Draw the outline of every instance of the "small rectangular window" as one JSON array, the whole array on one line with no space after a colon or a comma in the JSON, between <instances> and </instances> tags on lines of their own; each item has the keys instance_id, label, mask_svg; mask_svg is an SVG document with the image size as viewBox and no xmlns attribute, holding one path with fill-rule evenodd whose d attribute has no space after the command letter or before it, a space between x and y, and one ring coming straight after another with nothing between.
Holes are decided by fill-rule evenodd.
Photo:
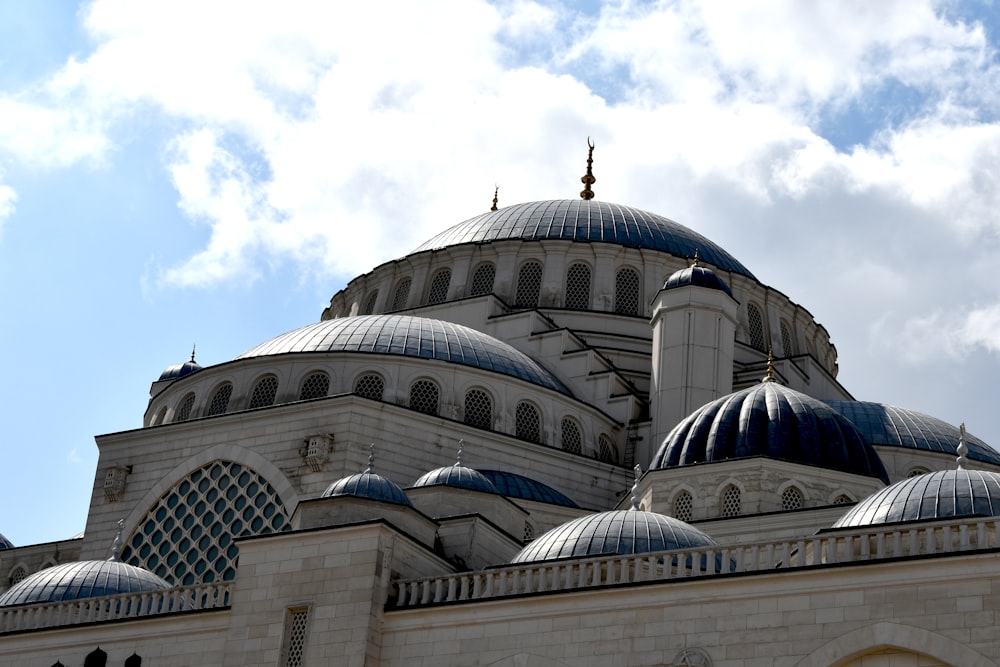
<instances>
[{"instance_id":1,"label":"small rectangular window","mask_svg":"<svg viewBox=\"0 0 1000 667\"><path fill-rule=\"evenodd\" d=\"M309 612L308 606L288 608L285 625L281 657L279 663L280 667L299 667L305 663L304 658L306 645L307 627Z\"/></svg>"}]
</instances>

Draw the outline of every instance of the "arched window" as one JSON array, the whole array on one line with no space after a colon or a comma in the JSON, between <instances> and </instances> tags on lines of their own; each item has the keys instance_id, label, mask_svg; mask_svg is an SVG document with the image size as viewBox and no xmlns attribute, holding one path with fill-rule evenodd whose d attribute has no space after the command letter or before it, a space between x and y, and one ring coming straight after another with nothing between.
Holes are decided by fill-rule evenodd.
<instances>
[{"instance_id":1,"label":"arched window","mask_svg":"<svg viewBox=\"0 0 1000 667\"><path fill-rule=\"evenodd\" d=\"M9 574L9 585L12 586L18 583L24 579L28 576L26 569L22 566L18 566Z\"/></svg>"},{"instance_id":2,"label":"arched window","mask_svg":"<svg viewBox=\"0 0 1000 667\"><path fill-rule=\"evenodd\" d=\"M749 303L747 312L750 340L750 344L756 349L764 351L767 349L764 331L764 324L762 315L760 310L754 303Z\"/></svg>"},{"instance_id":3,"label":"arched window","mask_svg":"<svg viewBox=\"0 0 1000 667\"><path fill-rule=\"evenodd\" d=\"M360 314L365 315L373 314L378 296L378 291L377 289L368 295Z\"/></svg>"},{"instance_id":4,"label":"arched window","mask_svg":"<svg viewBox=\"0 0 1000 667\"><path fill-rule=\"evenodd\" d=\"M451 269L442 269L436 273L432 279L427 302L431 304L444 302L447 298L451 277Z\"/></svg>"},{"instance_id":5,"label":"arched window","mask_svg":"<svg viewBox=\"0 0 1000 667\"><path fill-rule=\"evenodd\" d=\"M795 351L793 345L793 341L789 325L783 320L780 323L780 331L782 342L783 355L787 356L791 356L795 354Z\"/></svg>"},{"instance_id":6,"label":"arched window","mask_svg":"<svg viewBox=\"0 0 1000 667\"><path fill-rule=\"evenodd\" d=\"M521 402L516 405L515 412L515 436L521 439L533 442L541 442L540 419L538 411L532 404L525 402Z\"/></svg>"},{"instance_id":7,"label":"arched window","mask_svg":"<svg viewBox=\"0 0 1000 667\"><path fill-rule=\"evenodd\" d=\"M190 393L182 400L178 409L175 415L174 422L182 422L190 419L195 400L195 393Z\"/></svg>"},{"instance_id":8,"label":"arched window","mask_svg":"<svg viewBox=\"0 0 1000 667\"><path fill-rule=\"evenodd\" d=\"M841 494L836 497L833 502L834 505L843 505L850 504L854 502L854 500L845 494Z\"/></svg>"},{"instance_id":9,"label":"arched window","mask_svg":"<svg viewBox=\"0 0 1000 667\"><path fill-rule=\"evenodd\" d=\"M741 515L741 490L733 484L726 487L722 495L721 502L721 516L726 517L733 517Z\"/></svg>"},{"instance_id":10,"label":"arched window","mask_svg":"<svg viewBox=\"0 0 1000 667\"><path fill-rule=\"evenodd\" d=\"M599 449L599 459L604 462L613 463L617 463L617 457L614 445L610 437L605 434L601 434L598 441Z\"/></svg>"},{"instance_id":11,"label":"arched window","mask_svg":"<svg viewBox=\"0 0 1000 667\"><path fill-rule=\"evenodd\" d=\"M526 521L524 525L523 536L523 541L527 542L534 539L534 530L531 524Z\"/></svg>"},{"instance_id":12,"label":"arched window","mask_svg":"<svg viewBox=\"0 0 1000 667\"><path fill-rule=\"evenodd\" d=\"M466 393L464 401L464 423L480 428L489 429L492 427L492 401L489 395L484 391L477 389L471 389Z\"/></svg>"},{"instance_id":13,"label":"arched window","mask_svg":"<svg viewBox=\"0 0 1000 667\"><path fill-rule=\"evenodd\" d=\"M691 521L693 513L693 498L690 492L683 490L674 497L673 506L673 515L676 519L687 522Z\"/></svg>"},{"instance_id":14,"label":"arched window","mask_svg":"<svg viewBox=\"0 0 1000 667\"><path fill-rule=\"evenodd\" d=\"M433 382L429 380L418 380L410 385L409 400L409 406L410 408L423 413L434 415L438 414L439 394L438 386Z\"/></svg>"},{"instance_id":15,"label":"arched window","mask_svg":"<svg viewBox=\"0 0 1000 667\"><path fill-rule=\"evenodd\" d=\"M628 267L623 267L616 272L615 293L615 312L620 314L633 315L641 315L640 296L640 282L638 270Z\"/></svg>"},{"instance_id":16,"label":"arched window","mask_svg":"<svg viewBox=\"0 0 1000 667\"><path fill-rule=\"evenodd\" d=\"M533 260L524 263L521 267L518 276L515 300L515 307L533 308L538 306L538 302L542 276L542 264Z\"/></svg>"},{"instance_id":17,"label":"arched window","mask_svg":"<svg viewBox=\"0 0 1000 667\"><path fill-rule=\"evenodd\" d=\"M561 439L562 449L571 453L580 454L582 450L582 440L579 427L574 420L568 417L564 417L561 421Z\"/></svg>"},{"instance_id":18,"label":"arched window","mask_svg":"<svg viewBox=\"0 0 1000 667\"><path fill-rule=\"evenodd\" d=\"M922 467L915 467L907 473L907 478L917 477L929 473L929 469Z\"/></svg>"},{"instance_id":19,"label":"arched window","mask_svg":"<svg viewBox=\"0 0 1000 667\"><path fill-rule=\"evenodd\" d=\"M370 373L359 376L355 381L353 390L355 394L367 398L380 401L383 401L384 385L384 381L380 375Z\"/></svg>"},{"instance_id":20,"label":"arched window","mask_svg":"<svg viewBox=\"0 0 1000 667\"><path fill-rule=\"evenodd\" d=\"M278 378L272 375L267 375L260 379L253 389L249 405L249 409L269 406L274 404L278 385Z\"/></svg>"},{"instance_id":21,"label":"arched window","mask_svg":"<svg viewBox=\"0 0 1000 667\"><path fill-rule=\"evenodd\" d=\"M208 410L206 414L209 416L220 414L224 414L227 410L233 389L232 383L225 383L217 389L210 403Z\"/></svg>"},{"instance_id":22,"label":"arched window","mask_svg":"<svg viewBox=\"0 0 1000 667\"><path fill-rule=\"evenodd\" d=\"M164 421L168 407L164 406L156 413L151 423L151 426L159 425Z\"/></svg>"},{"instance_id":23,"label":"arched window","mask_svg":"<svg viewBox=\"0 0 1000 667\"><path fill-rule=\"evenodd\" d=\"M483 263L478 266L474 272L470 290L470 296L475 296L489 294L493 292L496 269L494 264L490 263Z\"/></svg>"},{"instance_id":24,"label":"arched window","mask_svg":"<svg viewBox=\"0 0 1000 667\"><path fill-rule=\"evenodd\" d=\"M781 493L781 506L783 511L795 510L803 507L804 499L802 492L796 486L789 486Z\"/></svg>"},{"instance_id":25,"label":"arched window","mask_svg":"<svg viewBox=\"0 0 1000 667\"><path fill-rule=\"evenodd\" d=\"M392 311L405 309L408 300L411 283L411 278L404 278L397 284L392 303Z\"/></svg>"},{"instance_id":26,"label":"arched window","mask_svg":"<svg viewBox=\"0 0 1000 667\"><path fill-rule=\"evenodd\" d=\"M299 400L305 400L324 397L328 394L330 380L328 375L323 372L315 372L306 377L302 384L299 397Z\"/></svg>"},{"instance_id":27,"label":"arched window","mask_svg":"<svg viewBox=\"0 0 1000 667\"><path fill-rule=\"evenodd\" d=\"M567 274L565 300L565 307L569 309L589 310L591 306L591 269L586 263L572 263L569 268Z\"/></svg>"}]
</instances>

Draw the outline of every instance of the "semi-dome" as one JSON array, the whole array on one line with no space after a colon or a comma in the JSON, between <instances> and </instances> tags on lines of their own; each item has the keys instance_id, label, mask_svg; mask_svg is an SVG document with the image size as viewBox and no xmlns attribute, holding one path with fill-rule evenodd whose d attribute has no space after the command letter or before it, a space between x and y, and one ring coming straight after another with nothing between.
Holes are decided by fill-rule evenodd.
<instances>
[{"instance_id":1,"label":"semi-dome","mask_svg":"<svg viewBox=\"0 0 1000 667\"><path fill-rule=\"evenodd\" d=\"M853 507L834 524L833 528L857 527L908 521L939 519L966 516L1000 516L1000 473L974 470L952 469L920 475L902 480L876 492Z\"/></svg>"},{"instance_id":2,"label":"semi-dome","mask_svg":"<svg viewBox=\"0 0 1000 667\"><path fill-rule=\"evenodd\" d=\"M627 555L679 549L707 547L718 544L711 537L686 523L674 518L651 512L631 509L603 512L578 518L549 530L526 546L513 558L512 563L522 563L612 554Z\"/></svg>"},{"instance_id":3,"label":"semi-dome","mask_svg":"<svg viewBox=\"0 0 1000 667\"><path fill-rule=\"evenodd\" d=\"M947 454L954 456L959 438L959 428L932 416L891 405L872 402L833 400L826 402L852 422L871 444L879 446L894 446ZM965 439L968 450L967 458L1000 466L1000 453L980 439L966 432Z\"/></svg>"},{"instance_id":4,"label":"semi-dome","mask_svg":"<svg viewBox=\"0 0 1000 667\"><path fill-rule=\"evenodd\" d=\"M889 477L876 451L848 419L825 403L773 381L767 380L759 384L713 401L700 408L679 423L667 436L652 460L651 469L760 456L877 478L888 484Z\"/></svg>"},{"instance_id":5,"label":"semi-dome","mask_svg":"<svg viewBox=\"0 0 1000 667\"><path fill-rule=\"evenodd\" d=\"M573 199L523 203L488 212L460 223L435 236L414 250L419 252L463 244L511 240L532 241L554 239L615 244L627 247L657 250L683 258L691 257L698 251L701 259L719 268L755 279L748 269L721 247L693 230L662 216L631 207L593 200Z\"/></svg>"},{"instance_id":6,"label":"semi-dome","mask_svg":"<svg viewBox=\"0 0 1000 667\"><path fill-rule=\"evenodd\" d=\"M528 477L505 471L480 469L479 472L491 482L496 488L498 493L506 497L523 499L575 508L579 507L576 502L552 487Z\"/></svg>"},{"instance_id":7,"label":"semi-dome","mask_svg":"<svg viewBox=\"0 0 1000 667\"><path fill-rule=\"evenodd\" d=\"M674 289L687 286L694 286L723 291L731 297L733 296L730 288L711 268L695 265L680 270L671 275L663 285L664 290Z\"/></svg>"},{"instance_id":8,"label":"semi-dome","mask_svg":"<svg viewBox=\"0 0 1000 667\"><path fill-rule=\"evenodd\" d=\"M498 490L488 478L476 470L466 467L460 464L435 469L423 475L413 483L413 487L422 487L440 485L495 494L499 494Z\"/></svg>"},{"instance_id":9,"label":"semi-dome","mask_svg":"<svg viewBox=\"0 0 1000 667\"><path fill-rule=\"evenodd\" d=\"M347 352L407 356L440 360L503 374L569 395L570 391L556 377L534 360L506 343L486 334L461 325L433 319L401 315L367 315L326 320L280 335L241 354L238 359L296 353Z\"/></svg>"},{"instance_id":10,"label":"semi-dome","mask_svg":"<svg viewBox=\"0 0 1000 667\"><path fill-rule=\"evenodd\" d=\"M157 381L174 380L184 377L202 369L202 366L195 361L195 355L193 350L190 359L178 364L171 365L164 370L159 377Z\"/></svg>"},{"instance_id":11,"label":"semi-dome","mask_svg":"<svg viewBox=\"0 0 1000 667\"><path fill-rule=\"evenodd\" d=\"M170 585L158 576L144 569L127 564L116 559L71 562L50 567L28 576L0 596L0 607L33 603L57 602L128 593L145 593L169 589Z\"/></svg>"}]
</instances>

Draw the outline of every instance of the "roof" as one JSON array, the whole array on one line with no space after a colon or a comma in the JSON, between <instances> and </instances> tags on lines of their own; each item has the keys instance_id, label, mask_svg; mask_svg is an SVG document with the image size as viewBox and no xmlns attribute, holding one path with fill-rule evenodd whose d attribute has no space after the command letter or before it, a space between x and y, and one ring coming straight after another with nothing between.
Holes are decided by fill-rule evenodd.
<instances>
[{"instance_id":1,"label":"roof","mask_svg":"<svg viewBox=\"0 0 1000 667\"><path fill-rule=\"evenodd\" d=\"M167 367L160 375L158 381L171 380L180 378L202 369L202 366L196 362L192 359Z\"/></svg>"},{"instance_id":2,"label":"roof","mask_svg":"<svg viewBox=\"0 0 1000 667\"><path fill-rule=\"evenodd\" d=\"M574 501L557 490L539 481L514 473L496 470L480 470L478 471L496 487L498 493L507 497L529 500L574 508L580 507Z\"/></svg>"},{"instance_id":3,"label":"roof","mask_svg":"<svg viewBox=\"0 0 1000 667\"><path fill-rule=\"evenodd\" d=\"M323 493L321 497L351 496L412 507L412 503L400 487L390 480L375 473L366 471L339 480L330 485Z\"/></svg>"},{"instance_id":4,"label":"roof","mask_svg":"<svg viewBox=\"0 0 1000 667\"><path fill-rule=\"evenodd\" d=\"M694 257L697 252L700 259L721 269L756 279L750 271L724 249L700 234L665 217L635 208L594 200L571 199L523 203L488 212L460 223L437 235L414 250L418 252L465 244L519 239L529 241L555 239L616 244L627 247L657 250L682 258Z\"/></svg>"},{"instance_id":5,"label":"roof","mask_svg":"<svg viewBox=\"0 0 1000 667\"><path fill-rule=\"evenodd\" d=\"M687 286L696 286L723 291L731 297L733 296L730 287L713 271L707 267L693 266L678 271L671 275L664 284L662 289L667 290Z\"/></svg>"},{"instance_id":6,"label":"roof","mask_svg":"<svg viewBox=\"0 0 1000 667\"><path fill-rule=\"evenodd\" d=\"M139 593L170 589L169 583L149 571L113 559L71 562L46 568L27 577L0 595L0 607L40 602L56 602L124 593Z\"/></svg>"},{"instance_id":7,"label":"roof","mask_svg":"<svg viewBox=\"0 0 1000 667\"><path fill-rule=\"evenodd\" d=\"M534 360L506 343L486 334L464 326L439 320L402 315L368 315L328 320L306 326L276 337L245 352L238 359L296 353L319 352L352 352L425 358L460 364L517 378L569 395L569 389L551 373Z\"/></svg>"},{"instance_id":8,"label":"roof","mask_svg":"<svg viewBox=\"0 0 1000 667\"><path fill-rule=\"evenodd\" d=\"M429 471L414 482L413 487L421 487L437 485L441 485L489 493L498 494L498 490L490 480L476 470L458 464Z\"/></svg>"},{"instance_id":9,"label":"roof","mask_svg":"<svg viewBox=\"0 0 1000 667\"><path fill-rule=\"evenodd\" d=\"M683 420L668 434L650 464L650 469L667 468L706 462L761 456L877 478L888 484L889 477L874 448L848 419L825 403L773 381L765 381L759 384L718 399L700 408Z\"/></svg>"},{"instance_id":10,"label":"roof","mask_svg":"<svg viewBox=\"0 0 1000 667\"><path fill-rule=\"evenodd\" d=\"M632 509L611 511L580 517L548 531L527 545L513 558L512 563L520 563L611 554L635 554L686 548L693 548L716 545L715 541L703 532L679 520L656 513Z\"/></svg>"},{"instance_id":11,"label":"roof","mask_svg":"<svg viewBox=\"0 0 1000 667\"><path fill-rule=\"evenodd\" d=\"M15 546L2 534L0 534L0 550L9 549Z\"/></svg>"}]
</instances>

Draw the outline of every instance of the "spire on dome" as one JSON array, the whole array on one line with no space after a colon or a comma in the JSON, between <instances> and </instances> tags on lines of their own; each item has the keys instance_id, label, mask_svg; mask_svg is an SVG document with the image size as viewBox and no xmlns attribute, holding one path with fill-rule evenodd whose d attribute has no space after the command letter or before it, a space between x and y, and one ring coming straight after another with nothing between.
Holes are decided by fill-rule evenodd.
<instances>
[{"instance_id":1,"label":"spire on dome","mask_svg":"<svg viewBox=\"0 0 1000 667\"><path fill-rule=\"evenodd\" d=\"M498 210L497 206L498 202L498 185L495 185L495 190L494 197L492 201L492 206L490 210L492 211L496 211Z\"/></svg>"},{"instance_id":2,"label":"spire on dome","mask_svg":"<svg viewBox=\"0 0 1000 667\"><path fill-rule=\"evenodd\" d=\"M457 453L457 459L454 467L462 467L462 459L463 451L464 439L459 439L459 445Z\"/></svg>"},{"instance_id":3,"label":"spire on dome","mask_svg":"<svg viewBox=\"0 0 1000 667\"><path fill-rule=\"evenodd\" d=\"M773 348L769 348L767 366L767 375L760 381L765 382L776 382L774 375L773 356Z\"/></svg>"},{"instance_id":4,"label":"spire on dome","mask_svg":"<svg viewBox=\"0 0 1000 667\"><path fill-rule=\"evenodd\" d=\"M699 266L699 249L696 247L694 256L690 264L690 268L694 268Z\"/></svg>"},{"instance_id":5,"label":"spire on dome","mask_svg":"<svg viewBox=\"0 0 1000 667\"><path fill-rule=\"evenodd\" d=\"M122 518L117 521L118 529L112 545L109 561L120 561L120 552L122 545L122 537L125 520Z\"/></svg>"},{"instance_id":6,"label":"spire on dome","mask_svg":"<svg viewBox=\"0 0 1000 667\"><path fill-rule=\"evenodd\" d=\"M639 511L638 490L639 481L642 474L642 470L640 464L636 464L633 469L634 473L634 482L631 491L631 510Z\"/></svg>"},{"instance_id":7,"label":"spire on dome","mask_svg":"<svg viewBox=\"0 0 1000 667\"><path fill-rule=\"evenodd\" d=\"M194 343L193 342L191 355L190 360L190 362L194 363L195 362L195 358L196 344Z\"/></svg>"},{"instance_id":8,"label":"spire on dome","mask_svg":"<svg viewBox=\"0 0 1000 667\"><path fill-rule=\"evenodd\" d=\"M584 188L580 195L583 200L591 200L595 197L591 187L596 181L592 171L594 144L588 136L588 147L589 147L587 163L587 169L586 174L580 179L584 184Z\"/></svg>"},{"instance_id":9,"label":"spire on dome","mask_svg":"<svg viewBox=\"0 0 1000 667\"><path fill-rule=\"evenodd\" d=\"M968 448L965 441L966 431L964 422L960 424L959 433L959 443L957 449L957 466L959 470L964 470L967 463L967 458Z\"/></svg>"},{"instance_id":10,"label":"spire on dome","mask_svg":"<svg viewBox=\"0 0 1000 667\"><path fill-rule=\"evenodd\" d=\"M375 474L374 462L375 458L375 445L373 441L370 445L370 450L367 469L363 472L370 474Z\"/></svg>"}]
</instances>

